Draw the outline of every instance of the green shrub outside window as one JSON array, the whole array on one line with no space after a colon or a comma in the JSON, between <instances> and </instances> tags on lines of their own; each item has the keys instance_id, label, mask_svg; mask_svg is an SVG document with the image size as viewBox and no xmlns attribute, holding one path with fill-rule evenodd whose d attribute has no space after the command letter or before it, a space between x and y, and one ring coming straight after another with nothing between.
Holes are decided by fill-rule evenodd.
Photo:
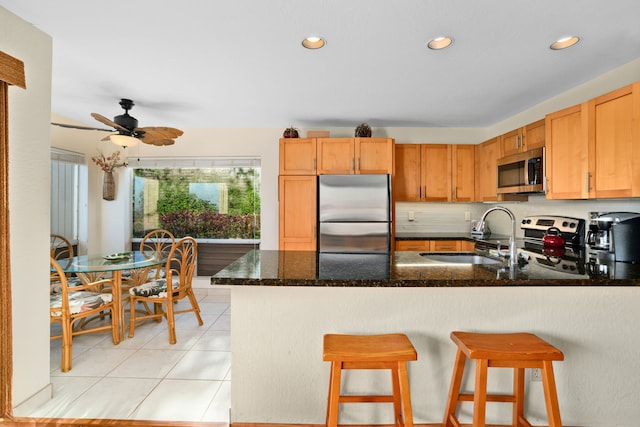
<instances>
[{"instance_id":1,"label":"green shrub outside window","mask_svg":"<svg viewBox=\"0 0 640 427\"><path fill-rule=\"evenodd\" d=\"M260 167L218 167L204 168L167 167L165 168L133 168L133 238L142 238L148 231L158 228L168 229L177 238L187 236L205 239L260 239Z\"/></svg>"}]
</instances>

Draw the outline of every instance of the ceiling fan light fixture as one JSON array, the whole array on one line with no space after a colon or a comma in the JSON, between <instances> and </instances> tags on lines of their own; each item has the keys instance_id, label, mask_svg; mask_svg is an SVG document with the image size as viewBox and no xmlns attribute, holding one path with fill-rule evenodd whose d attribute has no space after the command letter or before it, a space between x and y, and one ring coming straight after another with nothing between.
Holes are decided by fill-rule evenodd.
<instances>
[{"instance_id":1,"label":"ceiling fan light fixture","mask_svg":"<svg viewBox=\"0 0 640 427\"><path fill-rule=\"evenodd\" d=\"M302 41L302 46L308 49L319 49L325 46L326 42L325 40L320 37L315 36L311 36L306 38Z\"/></svg>"},{"instance_id":2,"label":"ceiling fan light fixture","mask_svg":"<svg viewBox=\"0 0 640 427\"><path fill-rule=\"evenodd\" d=\"M134 137L126 135L120 134L114 134L109 137L110 141L115 144L121 147L126 148L128 147L137 145L138 141L138 139Z\"/></svg>"},{"instance_id":3,"label":"ceiling fan light fixture","mask_svg":"<svg viewBox=\"0 0 640 427\"><path fill-rule=\"evenodd\" d=\"M570 47L574 45L580 41L580 37L574 36L567 36L569 37L564 37L557 40L550 45L550 49L555 50L559 50L564 49Z\"/></svg>"},{"instance_id":4,"label":"ceiling fan light fixture","mask_svg":"<svg viewBox=\"0 0 640 427\"><path fill-rule=\"evenodd\" d=\"M440 36L430 40L427 44L428 49L437 50L443 49L448 47L453 43L453 39L451 37L445 36Z\"/></svg>"}]
</instances>

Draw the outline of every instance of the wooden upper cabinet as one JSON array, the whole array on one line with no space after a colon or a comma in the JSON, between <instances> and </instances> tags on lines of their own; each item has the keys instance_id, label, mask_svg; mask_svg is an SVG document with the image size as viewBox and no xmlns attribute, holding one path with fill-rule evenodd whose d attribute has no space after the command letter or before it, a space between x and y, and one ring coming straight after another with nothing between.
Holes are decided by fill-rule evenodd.
<instances>
[{"instance_id":1,"label":"wooden upper cabinet","mask_svg":"<svg viewBox=\"0 0 640 427\"><path fill-rule=\"evenodd\" d=\"M545 146L545 120L541 119L526 126L511 131L500 136L501 151L503 156L507 156L513 154Z\"/></svg>"},{"instance_id":2,"label":"wooden upper cabinet","mask_svg":"<svg viewBox=\"0 0 640 427\"><path fill-rule=\"evenodd\" d=\"M499 197L497 193L497 161L501 156L500 138L496 137L475 146L475 201L481 202L494 201L498 201Z\"/></svg>"},{"instance_id":3,"label":"wooden upper cabinet","mask_svg":"<svg viewBox=\"0 0 640 427\"><path fill-rule=\"evenodd\" d=\"M546 116L545 128L546 132L546 154L545 165L547 181L547 199L587 199L589 194L588 143L588 103L584 103L555 112Z\"/></svg>"},{"instance_id":4,"label":"wooden upper cabinet","mask_svg":"<svg viewBox=\"0 0 640 427\"><path fill-rule=\"evenodd\" d=\"M301 176L281 175L279 179L278 197L279 201L279 250L317 250L316 229L317 212L316 214L317 175Z\"/></svg>"},{"instance_id":5,"label":"wooden upper cabinet","mask_svg":"<svg viewBox=\"0 0 640 427\"><path fill-rule=\"evenodd\" d=\"M452 201L459 202L473 202L475 199L475 145L452 145Z\"/></svg>"},{"instance_id":6,"label":"wooden upper cabinet","mask_svg":"<svg viewBox=\"0 0 640 427\"><path fill-rule=\"evenodd\" d=\"M445 144L421 144L421 200L425 201L444 202L451 201L451 145Z\"/></svg>"},{"instance_id":7,"label":"wooden upper cabinet","mask_svg":"<svg viewBox=\"0 0 640 427\"><path fill-rule=\"evenodd\" d=\"M393 178L393 193L396 201L420 201L421 175L421 144L395 144L395 174Z\"/></svg>"},{"instance_id":8,"label":"wooden upper cabinet","mask_svg":"<svg viewBox=\"0 0 640 427\"><path fill-rule=\"evenodd\" d=\"M393 174L394 158L394 140L390 138L318 138L317 143L318 167L317 174Z\"/></svg>"},{"instance_id":9,"label":"wooden upper cabinet","mask_svg":"<svg viewBox=\"0 0 640 427\"><path fill-rule=\"evenodd\" d=\"M279 141L279 175L316 175L316 138L281 138Z\"/></svg>"},{"instance_id":10,"label":"wooden upper cabinet","mask_svg":"<svg viewBox=\"0 0 640 427\"><path fill-rule=\"evenodd\" d=\"M425 201L444 202L459 201L464 202L473 201L475 192L474 180L475 145L422 144L395 144L395 172L393 184L395 201Z\"/></svg>"},{"instance_id":11,"label":"wooden upper cabinet","mask_svg":"<svg viewBox=\"0 0 640 427\"><path fill-rule=\"evenodd\" d=\"M354 138L317 138L317 174L353 174L355 166L355 147Z\"/></svg>"},{"instance_id":12,"label":"wooden upper cabinet","mask_svg":"<svg viewBox=\"0 0 640 427\"><path fill-rule=\"evenodd\" d=\"M393 174L394 170L394 140L390 138L355 138L355 173L360 174Z\"/></svg>"},{"instance_id":13,"label":"wooden upper cabinet","mask_svg":"<svg viewBox=\"0 0 640 427\"><path fill-rule=\"evenodd\" d=\"M596 98L589 101L589 167L590 179L589 198L613 198L634 197L640 195L640 184L637 171L640 164L636 159L640 154L639 137L640 116L637 101L639 84L627 86Z\"/></svg>"}]
</instances>

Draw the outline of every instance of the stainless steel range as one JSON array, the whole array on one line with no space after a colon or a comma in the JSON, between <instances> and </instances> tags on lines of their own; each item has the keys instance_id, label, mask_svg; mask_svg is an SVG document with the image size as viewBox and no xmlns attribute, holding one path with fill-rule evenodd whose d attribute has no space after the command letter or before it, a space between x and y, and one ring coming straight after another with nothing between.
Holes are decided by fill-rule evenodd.
<instances>
[{"instance_id":1,"label":"stainless steel range","mask_svg":"<svg viewBox=\"0 0 640 427\"><path fill-rule=\"evenodd\" d=\"M586 273L585 264L585 219L548 215L526 216L521 222L521 228L524 232L524 244L519 252L528 259L530 264L568 274L584 275ZM564 246L545 246L543 242L545 236L550 229L554 229L554 233L562 237L565 241Z\"/></svg>"}]
</instances>

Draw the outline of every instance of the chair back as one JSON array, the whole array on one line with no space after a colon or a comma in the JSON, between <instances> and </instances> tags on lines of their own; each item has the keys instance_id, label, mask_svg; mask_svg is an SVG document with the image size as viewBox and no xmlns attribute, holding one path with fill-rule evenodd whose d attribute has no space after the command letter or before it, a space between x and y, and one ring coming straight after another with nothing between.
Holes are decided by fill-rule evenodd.
<instances>
[{"instance_id":1,"label":"chair back","mask_svg":"<svg viewBox=\"0 0 640 427\"><path fill-rule=\"evenodd\" d=\"M185 237L176 241L169 255L166 266L167 289L173 283L177 283L177 286L172 293L168 292L171 299L180 299L186 296L192 285L192 281L196 266L197 250L197 243L193 237Z\"/></svg>"},{"instance_id":2,"label":"chair back","mask_svg":"<svg viewBox=\"0 0 640 427\"><path fill-rule=\"evenodd\" d=\"M170 252L172 247L175 242L175 238L171 232L163 229L156 229L146 234L142 240L140 246L140 251L143 255L150 256L156 253L162 253L166 255Z\"/></svg>"},{"instance_id":3,"label":"chair back","mask_svg":"<svg viewBox=\"0 0 640 427\"><path fill-rule=\"evenodd\" d=\"M56 260L74 257L74 252L73 247L68 239L61 235L55 234L50 234L50 256Z\"/></svg>"}]
</instances>

